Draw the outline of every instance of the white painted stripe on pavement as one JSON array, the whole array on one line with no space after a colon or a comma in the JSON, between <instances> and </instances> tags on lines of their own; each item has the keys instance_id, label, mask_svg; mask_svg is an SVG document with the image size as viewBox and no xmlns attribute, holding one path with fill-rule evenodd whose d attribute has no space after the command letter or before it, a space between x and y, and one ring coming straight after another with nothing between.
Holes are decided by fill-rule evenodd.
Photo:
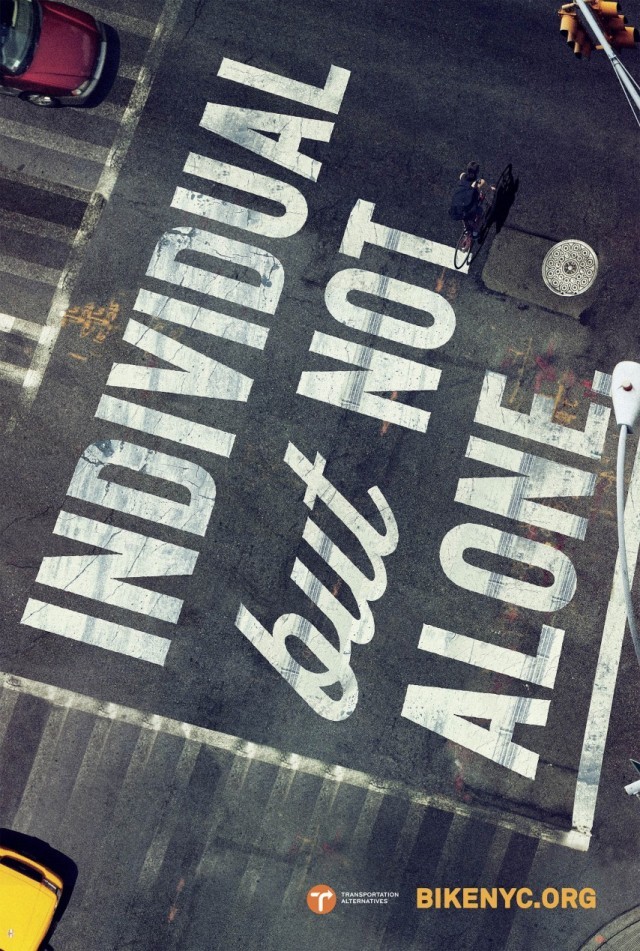
<instances>
[{"instance_id":1,"label":"white painted stripe on pavement","mask_svg":"<svg viewBox=\"0 0 640 951\"><path fill-rule=\"evenodd\" d=\"M66 267L60 277L46 321L47 326L53 328L50 337L36 348L20 397L19 404L8 425L7 433L14 428L20 414L29 408L36 396L59 334L81 267L84 250L96 227L104 205L112 194L149 94L152 83L180 12L184 0L167 0L160 17L116 136L106 157L99 181L88 205L70 253Z\"/></svg>"},{"instance_id":2,"label":"white painted stripe on pavement","mask_svg":"<svg viewBox=\"0 0 640 951\"><path fill-rule=\"evenodd\" d=\"M189 784L201 747L200 743L192 743L186 742L183 748L175 770L175 778L172 784L171 815L161 823L148 849L138 878L137 893L139 898L141 892L149 892L156 880L161 867L164 861L169 844L177 826L182 808L182 794Z\"/></svg>"},{"instance_id":3,"label":"white painted stripe on pavement","mask_svg":"<svg viewBox=\"0 0 640 951\"><path fill-rule=\"evenodd\" d=\"M89 199L91 193L79 187L54 181L50 181L12 169L0 163L0 179L9 181L45 192L57 195L86 204Z\"/></svg>"},{"instance_id":4,"label":"white painted stripe on pavement","mask_svg":"<svg viewBox=\"0 0 640 951\"><path fill-rule=\"evenodd\" d=\"M304 843L299 852L288 884L283 895L280 908L281 913L265 944L268 951L280 951L282 944L281 926L290 920L291 914L308 887L310 866L316 859L314 845L323 821L332 810L340 784L330 778L325 778L319 792L311 815L307 822L307 827L311 832L308 842Z\"/></svg>"},{"instance_id":5,"label":"white painted stripe on pavement","mask_svg":"<svg viewBox=\"0 0 640 951\"><path fill-rule=\"evenodd\" d=\"M261 878L268 856L274 847L273 839L274 831L285 812L284 808L289 796L295 775L292 771L280 768L267 802L262 811L262 820L258 832L253 841L253 850L237 889L234 903L229 916L227 930L224 935L226 947L234 947L232 938L239 938L231 931L236 926L243 927L243 920Z\"/></svg>"},{"instance_id":6,"label":"white painted stripe on pavement","mask_svg":"<svg viewBox=\"0 0 640 951\"><path fill-rule=\"evenodd\" d=\"M152 752L158 735L155 731L140 730L124 779L120 785L111 821L119 841L126 836L126 829L136 822L134 804L139 803L140 791L140 783ZM81 898L80 906L75 905L75 920L82 926L89 922L89 929L93 932L95 917L95 909L102 900L104 888L104 878L114 874L114 868L118 870L124 857L119 852L115 857L109 850L103 849L90 869L85 869L85 874L90 875ZM113 838L109 844L113 846Z\"/></svg>"},{"instance_id":7,"label":"white painted stripe on pavement","mask_svg":"<svg viewBox=\"0 0 640 951\"><path fill-rule=\"evenodd\" d=\"M369 843L374 825L384 798L384 793L378 788L372 786L367 789L365 798L353 833L350 840L350 849L353 854L363 853Z\"/></svg>"},{"instance_id":8,"label":"white painted stripe on pavement","mask_svg":"<svg viewBox=\"0 0 640 951\"><path fill-rule=\"evenodd\" d=\"M43 830L38 826L39 821L45 821L49 818L36 814L38 803L42 794L49 786L49 772L56 750L56 746L63 730L68 716L68 708L60 708L54 707L51 711L45 725L24 792L19 807L12 824L15 829L24 833L39 835Z\"/></svg>"},{"instance_id":9,"label":"white painted stripe on pavement","mask_svg":"<svg viewBox=\"0 0 640 951\"><path fill-rule=\"evenodd\" d=\"M625 601L621 583L620 560L618 555L616 560L612 587L608 605L587 721L576 785L572 822L573 828L585 835L589 835L593 826L602 765L621 652L627 623ZM624 521L630 586L632 586L640 542L640 442L635 457L625 506ZM638 751L630 750L630 755Z\"/></svg>"},{"instance_id":10,"label":"white painted stripe on pavement","mask_svg":"<svg viewBox=\"0 0 640 951\"><path fill-rule=\"evenodd\" d=\"M73 787L63 807L59 812L56 833L60 841L68 842L77 827L78 804L87 800L87 793L91 793L112 726L114 721L96 719L86 745L82 760L75 775ZM54 833L53 824L50 816L49 829L50 836Z\"/></svg>"},{"instance_id":11,"label":"white painted stripe on pavement","mask_svg":"<svg viewBox=\"0 0 640 951\"><path fill-rule=\"evenodd\" d=\"M509 829L515 832L582 851L587 850L590 836L574 830L566 831L529 818L503 812L492 807L458 802L440 794L431 794L401 781L384 780L362 772L248 741L239 737L91 697L0 671L0 687L42 698L56 706L70 707L98 716L111 718L137 726L192 740L201 744L229 752L250 764L252 760L369 790L375 796L389 795Z\"/></svg>"},{"instance_id":12,"label":"white painted stripe on pavement","mask_svg":"<svg viewBox=\"0 0 640 951\"><path fill-rule=\"evenodd\" d=\"M105 99L91 110L93 116L108 121L119 124L121 121L125 111L126 106L115 103L108 99Z\"/></svg>"},{"instance_id":13,"label":"white painted stripe on pavement","mask_svg":"<svg viewBox=\"0 0 640 951\"><path fill-rule=\"evenodd\" d=\"M244 785L252 761L252 757L244 759L238 756L233 762L223 787L216 787L214 795L214 806L206 824L207 836L200 859L196 868L194 877L196 881L204 877L212 877L221 854L219 846L216 840L218 827L226 819L229 807L227 803L236 801Z\"/></svg>"},{"instance_id":14,"label":"white painted stripe on pavement","mask_svg":"<svg viewBox=\"0 0 640 951\"><path fill-rule=\"evenodd\" d=\"M3 690L0 696L0 745L2 743L12 716L13 712L18 696L15 692Z\"/></svg>"},{"instance_id":15,"label":"white painted stripe on pavement","mask_svg":"<svg viewBox=\"0 0 640 951\"><path fill-rule=\"evenodd\" d=\"M89 644L100 646L103 650L106 643L109 650L162 666L165 660L171 641L165 638L95 617L30 598L28 601L20 623L45 631Z\"/></svg>"},{"instance_id":16,"label":"white painted stripe on pavement","mask_svg":"<svg viewBox=\"0 0 640 951\"><path fill-rule=\"evenodd\" d=\"M67 244L72 244L75 237L75 229L42 219L0 209L0 224L14 230Z\"/></svg>"},{"instance_id":17,"label":"white painted stripe on pavement","mask_svg":"<svg viewBox=\"0 0 640 951\"><path fill-rule=\"evenodd\" d=\"M513 834L508 830L498 827L495 831L492 840L482 871L478 878L482 885L491 886L496 882L510 842Z\"/></svg>"},{"instance_id":18,"label":"white painted stripe on pavement","mask_svg":"<svg viewBox=\"0 0 640 951\"><path fill-rule=\"evenodd\" d=\"M108 155L108 148L62 134L57 133L13 120L0 119L0 135L8 138L77 157L86 160L101 164L105 161Z\"/></svg>"},{"instance_id":19,"label":"white painted stripe on pavement","mask_svg":"<svg viewBox=\"0 0 640 951\"><path fill-rule=\"evenodd\" d=\"M118 75L126 79L137 81L141 68L141 63L126 63L120 62L118 70Z\"/></svg>"},{"instance_id":20,"label":"white painted stripe on pavement","mask_svg":"<svg viewBox=\"0 0 640 951\"><path fill-rule=\"evenodd\" d=\"M33 321L20 319L4 313L0 313L0 333L13 333L34 340L38 341L44 328L40 325Z\"/></svg>"},{"instance_id":21,"label":"white painted stripe on pavement","mask_svg":"<svg viewBox=\"0 0 640 951\"><path fill-rule=\"evenodd\" d=\"M0 361L0 379L12 383L22 385L27 372L27 369L5 361Z\"/></svg>"},{"instance_id":22,"label":"white painted stripe on pavement","mask_svg":"<svg viewBox=\"0 0 640 951\"><path fill-rule=\"evenodd\" d=\"M41 283L56 286L58 283L61 271L57 269L50 268L28 261L8 255L0 254L0 271L19 277L32 280Z\"/></svg>"}]
</instances>

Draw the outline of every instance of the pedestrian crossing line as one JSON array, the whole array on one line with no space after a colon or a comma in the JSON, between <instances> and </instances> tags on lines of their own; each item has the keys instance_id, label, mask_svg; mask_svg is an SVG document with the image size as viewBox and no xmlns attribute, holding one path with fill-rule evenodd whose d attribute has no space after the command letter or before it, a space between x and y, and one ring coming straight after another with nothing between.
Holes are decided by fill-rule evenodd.
<instances>
[{"instance_id":1,"label":"pedestrian crossing line","mask_svg":"<svg viewBox=\"0 0 640 951\"><path fill-rule=\"evenodd\" d=\"M111 826L120 836L131 824L132 807L139 799L141 781L154 748L158 732L142 729L139 733L126 773L120 787L112 815ZM96 908L100 903L104 880L117 873L115 856L123 857L117 849L101 849L100 857L93 867L80 902L80 906L76 908L76 920L92 921Z\"/></svg>"},{"instance_id":2,"label":"pedestrian crossing line","mask_svg":"<svg viewBox=\"0 0 640 951\"><path fill-rule=\"evenodd\" d=\"M97 20L113 27L117 30L148 38L152 37L155 31L155 23L139 18L123 14L118 14L86 0L74 0L74 6L93 16Z\"/></svg>"},{"instance_id":3,"label":"pedestrian crossing line","mask_svg":"<svg viewBox=\"0 0 640 951\"><path fill-rule=\"evenodd\" d=\"M377 788L368 788L353 834L350 841L350 848L352 853L358 855L363 854L371 838L372 831L385 795Z\"/></svg>"},{"instance_id":4,"label":"pedestrian crossing line","mask_svg":"<svg viewBox=\"0 0 640 951\"><path fill-rule=\"evenodd\" d=\"M245 760L236 758L232 765L225 783L219 797L217 797L207 825L207 838L199 861L195 871L195 879L211 878L215 872L221 851L217 848L215 840L219 826L226 814L228 802L233 802L237 800L246 780L251 763L250 759Z\"/></svg>"},{"instance_id":5,"label":"pedestrian crossing line","mask_svg":"<svg viewBox=\"0 0 640 951\"><path fill-rule=\"evenodd\" d=\"M176 767L170 815L160 824L148 849L138 879L137 896L149 894L157 877L166 855L169 844L177 826L182 808L182 798L191 778L201 747L200 743L185 742L183 749Z\"/></svg>"},{"instance_id":6,"label":"pedestrian crossing line","mask_svg":"<svg viewBox=\"0 0 640 951\"><path fill-rule=\"evenodd\" d=\"M229 835L229 825L234 805L241 802L243 792L254 760L226 756L219 759L222 776L215 785L207 817L202 824L203 842L199 856L195 856L181 893L180 904L184 912L172 923L172 934L176 947L186 947L192 937L191 933L203 903L209 903L214 880L227 874L226 870L219 871L219 865L228 853L228 847L219 840L219 829L223 825L225 841ZM246 947L248 942L244 939L241 946Z\"/></svg>"},{"instance_id":7,"label":"pedestrian crossing line","mask_svg":"<svg viewBox=\"0 0 640 951\"><path fill-rule=\"evenodd\" d=\"M86 205L91 195L90 191L73 185L44 179L8 168L0 163L0 179L12 182L62 197L81 202Z\"/></svg>"},{"instance_id":8,"label":"pedestrian crossing line","mask_svg":"<svg viewBox=\"0 0 640 951\"><path fill-rule=\"evenodd\" d=\"M505 857L511 838L512 833L503 828L496 827L489 851L480 877L483 884L492 884L497 881L499 872Z\"/></svg>"},{"instance_id":9,"label":"pedestrian crossing line","mask_svg":"<svg viewBox=\"0 0 640 951\"><path fill-rule=\"evenodd\" d=\"M60 276L45 323L54 330L46 345L38 345L35 350L21 390L19 402L11 417L5 432L12 432L21 414L26 413L35 399L50 359L82 265L85 248L95 230L104 206L112 194L149 94L152 82L161 62L182 8L184 0L166 0L120 124L109 150L101 149L103 168L70 251L66 267Z\"/></svg>"},{"instance_id":10,"label":"pedestrian crossing line","mask_svg":"<svg viewBox=\"0 0 640 951\"><path fill-rule=\"evenodd\" d=\"M265 872L270 853L273 849L274 829L278 828L282 820L283 808L288 801L295 774L281 767L277 774L268 799L263 809L261 821L253 839L252 851L249 856L245 870L236 889L235 898L226 916L226 926L220 936L220 947L229 948L242 946L249 947L249 941L243 930L246 924L246 915L253 901L256 890Z\"/></svg>"},{"instance_id":11,"label":"pedestrian crossing line","mask_svg":"<svg viewBox=\"0 0 640 951\"><path fill-rule=\"evenodd\" d=\"M433 872L429 874L429 879L434 883L447 882L447 871L457 866L456 858L465 852L465 839L468 835L467 822L459 816L455 816L448 831L443 847L440 852L437 864ZM407 951L422 951L425 942L428 938L429 931L432 926L429 917L425 915L419 919ZM465 881L464 885L471 884Z\"/></svg>"},{"instance_id":12,"label":"pedestrian crossing line","mask_svg":"<svg viewBox=\"0 0 640 951\"><path fill-rule=\"evenodd\" d=\"M3 689L0 695L0 744L1 746L5 736L18 698L18 694Z\"/></svg>"},{"instance_id":13,"label":"pedestrian crossing line","mask_svg":"<svg viewBox=\"0 0 640 951\"><path fill-rule=\"evenodd\" d=\"M60 274L60 270L47 267L7 255L0 254L0 271L23 278L54 286L58 284Z\"/></svg>"},{"instance_id":14,"label":"pedestrian crossing line","mask_svg":"<svg viewBox=\"0 0 640 951\"><path fill-rule=\"evenodd\" d=\"M50 335L50 328L39 324L34 321L17 318L0 312L0 333L15 334L40 343Z\"/></svg>"},{"instance_id":15,"label":"pedestrian crossing line","mask_svg":"<svg viewBox=\"0 0 640 951\"><path fill-rule=\"evenodd\" d=\"M369 791L363 807L363 823L360 830L356 827L355 840L365 835L371 818L376 809L376 797L391 796L492 825L501 826L511 831L581 851L588 850L590 837L575 830L566 830L517 814L504 812L492 806L457 801L439 793L430 793L399 780L386 780L364 772L248 741L240 737L99 699L8 673L0 672L0 688L41 698L56 706L68 707L107 719L112 719L175 736L231 753L247 769L253 760L313 776L338 784L343 783Z\"/></svg>"},{"instance_id":16,"label":"pedestrian crossing line","mask_svg":"<svg viewBox=\"0 0 640 951\"><path fill-rule=\"evenodd\" d=\"M47 782L47 776L52 763L58 741L65 726L68 714L68 709L53 707L43 731L40 743L34 759L24 792L13 822L14 828L26 834L34 831L32 827L39 799Z\"/></svg>"},{"instance_id":17,"label":"pedestrian crossing line","mask_svg":"<svg viewBox=\"0 0 640 951\"><path fill-rule=\"evenodd\" d=\"M322 821L331 812L339 787L339 783L329 779L325 779L318 794L312 813L307 825L307 836L308 840L301 848L287 887L284 892L276 925L269 936L265 946L270 951L279 951L281 944L281 931L279 925L286 922L290 913L300 900L300 895L306 892L305 884L308 880L310 867L314 859L314 848L319 837L319 832Z\"/></svg>"},{"instance_id":18,"label":"pedestrian crossing line","mask_svg":"<svg viewBox=\"0 0 640 951\"><path fill-rule=\"evenodd\" d=\"M0 360L0 380L13 384L24 385L25 378L28 371L26 367L21 367L6 361Z\"/></svg>"},{"instance_id":19,"label":"pedestrian crossing line","mask_svg":"<svg viewBox=\"0 0 640 951\"><path fill-rule=\"evenodd\" d=\"M33 217L15 212L8 212L0 207L0 225L25 233L71 245L75 237L75 229L39 218Z\"/></svg>"},{"instance_id":20,"label":"pedestrian crossing line","mask_svg":"<svg viewBox=\"0 0 640 951\"><path fill-rule=\"evenodd\" d=\"M389 876L391 880L396 880L405 869L408 858L411 854L425 811L423 806L413 802L408 809L403 826L400 832L393 857L389 866Z\"/></svg>"},{"instance_id":21,"label":"pedestrian crossing line","mask_svg":"<svg viewBox=\"0 0 640 951\"><path fill-rule=\"evenodd\" d=\"M92 115L102 119L110 121L119 124L124 114L126 107L113 102L108 99L104 99L101 103L92 109Z\"/></svg>"},{"instance_id":22,"label":"pedestrian crossing line","mask_svg":"<svg viewBox=\"0 0 640 951\"><path fill-rule=\"evenodd\" d=\"M267 860L266 852L269 848L274 829L277 825L280 814L289 797L295 773L281 768L278 772L271 792L263 812L262 820L254 841L254 853L249 860L238 887L236 903L229 917L231 923L240 921L239 914L246 905L251 902ZM232 946L230 940L227 945Z\"/></svg>"},{"instance_id":23,"label":"pedestrian crossing line","mask_svg":"<svg viewBox=\"0 0 640 951\"><path fill-rule=\"evenodd\" d=\"M437 866L433 872L433 881L439 882L445 879L447 870L455 866L455 857L464 853L465 847L465 842L468 836L467 820L460 816L454 816L447 835L445 845L440 854Z\"/></svg>"},{"instance_id":24,"label":"pedestrian crossing line","mask_svg":"<svg viewBox=\"0 0 640 951\"><path fill-rule=\"evenodd\" d=\"M141 63L129 63L121 61L118 68L118 76L129 80L136 81L139 76L141 68Z\"/></svg>"},{"instance_id":25,"label":"pedestrian crossing line","mask_svg":"<svg viewBox=\"0 0 640 951\"><path fill-rule=\"evenodd\" d=\"M8 119L0 119L0 135L15 140L59 152L103 165L110 151L107 147L93 144L84 140L77 139L62 133L55 133L49 130L45 131L34 126Z\"/></svg>"},{"instance_id":26,"label":"pedestrian crossing line","mask_svg":"<svg viewBox=\"0 0 640 951\"><path fill-rule=\"evenodd\" d=\"M79 768L76 774L74 784L63 814L59 816L57 831L58 838L63 841L68 841L70 828L75 825L75 816L78 804L86 800L86 789L91 787L100 764L102 754L105 748L112 725L112 721L96 719ZM52 823L50 823L51 832L54 832Z\"/></svg>"},{"instance_id":27,"label":"pedestrian crossing line","mask_svg":"<svg viewBox=\"0 0 640 951\"><path fill-rule=\"evenodd\" d=\"M388 881L393 882L400 881L414 846L422 822L424 818L424 807L411 803L397 841L395 852L388 869ZM390 906L387 914L379 917L378 921L372 924L371 930L367 937L367 951L382 951L386 935L389 918L392 911Z\"/></svg>"}]
</instances>

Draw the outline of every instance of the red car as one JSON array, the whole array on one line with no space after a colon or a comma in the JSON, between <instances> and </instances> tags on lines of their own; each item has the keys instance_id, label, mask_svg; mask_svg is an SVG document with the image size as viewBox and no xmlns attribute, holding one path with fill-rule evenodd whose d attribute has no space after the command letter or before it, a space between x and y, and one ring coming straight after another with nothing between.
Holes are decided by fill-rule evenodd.
<instances>
[{"instance_id":1,"label":"red car","mask_svg":"<svg viewBox=\"0 0 640 951\"><path fill-rule=\"evenodd\" d=\"M0 0L0 91L14 93L35 105L54 106L61 104L77 105L85 102L94 91L102 73L106 55L106 39L104 27L90 15L64 4L50 0Z\"/></svg>"}]
</instances>

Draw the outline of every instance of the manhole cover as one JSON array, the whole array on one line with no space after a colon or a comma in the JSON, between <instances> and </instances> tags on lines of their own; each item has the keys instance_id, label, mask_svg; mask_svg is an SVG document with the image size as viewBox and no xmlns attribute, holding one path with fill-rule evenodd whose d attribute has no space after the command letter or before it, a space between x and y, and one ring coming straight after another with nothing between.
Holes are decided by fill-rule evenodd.
<instances>
[{"instance_id":1,"label":"manhole cover","mask_svg":"<svg viewBox=\"0 0 640 951\"><path fill-rule=\"evenodd\" d=\"M597 257L593 249L583 242L575 239L568 239L555 244L547 253L543 262L542 273L545 283L550 290L561 296L573 296L585 292L593 283L597 275L598 263Z\"/></svg>"}]
</instances>

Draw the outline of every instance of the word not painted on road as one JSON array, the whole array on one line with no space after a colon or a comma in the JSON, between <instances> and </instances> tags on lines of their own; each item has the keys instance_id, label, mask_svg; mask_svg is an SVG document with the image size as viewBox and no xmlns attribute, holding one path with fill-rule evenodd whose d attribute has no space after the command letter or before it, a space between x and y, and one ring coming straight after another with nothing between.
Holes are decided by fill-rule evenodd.
<instances>
[{"instance_id":1,"label":"word not painted on road","mask_svg":"<svg viewBox=\"0 0 640 951\"><path fill-rule=\"evenodd\" d=\"M529 696L530 684L552 691L563 650L565 630L549 622L572 602L578 585L572 553L585 539L588 520L566 502L593 496L597 479L590 466L602 456L610 410L591 401L582 430L554 420L554 400L537 392L527 414L505 406L506 375L488 370L482 383L465 455L477 474L459 478L454 498L460 521L439 539L439 568L453 588L529 611L540 631L536 651L527 653L493 643L478 630L455 631L439 626L426 605L422 630L415 632L415 650L524 682L526 689L511 694L408 682L395 714L530 780L536 777L540 753L513 739L520 726L544 728L552 700ZM193 576L216 502L216 485L210 471L180 453L191 450L230 459L237 434L170 411L172 395L203 401L250 402L253 378L132 316L123 338L147 363L113 363L106 384L108 391L134 390L167 396L167 409L156 409L109 392L101 396L95 415L99 420L164 441L163 452L109 435L87 447L76 464L67 496L192 536L189 546L69 511L60 512L53 533L72 542L100 548L102 553L45 556L35 582L64 593L65 605L33 596L25 607L22 624L162 667L171 647L171 637L145 631L144 617L176 626L185 601L142 580ZM138 314L263 353L271 330L259 321L276 317L287 284L283 263L260 240L289 241L304 230L308 215L306 189L317 189L323 162L305 152L302 142L330 143L335 121L208 102L200 120L213 148L223 139L301 179L304 187L200 153L189 152L170 207L199 217L198 227L177 225L159 236L133 307ZM359 702L357 657L375 637L375 605L387 592L392 561L401 540L402 524L378 484L367 489L376 514L371 518L333 482L327 446L302 447L289 440L280 464L295 477L299 495L290 502L309 509L301 539L335 574L351 608L321 581L301 557L295 557L289 578L327 622L324 632L307 616L286 609L268 629L248 595L238 603L235 628L318 717L336 724L352 716ZM427 356L449 344L457 328L454 308L442 293L351 263L329 278L323 295L333 332L314 331L308 350L327 367L302 371L295 398L395 426L430 439L429 397L440 387L443 361ZM367 248L391 266L399 254L426 269L454 269L453 248L382 223L372 202L355 199L336 252L358 262ZM323 86L313 86L224 58L217 76L261 96L287 100L323 116L338 116L349 83L350 71L332 65ZM325 509L359 556L349 555L318 524L318 510ZM259 209L216 197L216 188L232 188L256 198ZM100 616L98 602L135 616L127 625ZM536 538L533 528L562 534L564 547ZM114 476L114 470L137 475L136 487ZM380 311L355 302L363 296L380 302ZM505 445L507 435L526 443L526 451ZM236 310L234 316L216 310L216 300ZM378 338L377 346L363 345L358 335ZM522 577L521 566L539 571L533 579ZM262 210L267 201L281 209L277 215ZM592 390L597 394L602 374L595 374ZM244 229L251 240L228 236ZM571 462L551 458L559 449ZM383 311L391 303L402 318ZM411 397L425 393L426 406ZM87 614L86 598L97 605Z\"/></svg>"}]
</instances>

